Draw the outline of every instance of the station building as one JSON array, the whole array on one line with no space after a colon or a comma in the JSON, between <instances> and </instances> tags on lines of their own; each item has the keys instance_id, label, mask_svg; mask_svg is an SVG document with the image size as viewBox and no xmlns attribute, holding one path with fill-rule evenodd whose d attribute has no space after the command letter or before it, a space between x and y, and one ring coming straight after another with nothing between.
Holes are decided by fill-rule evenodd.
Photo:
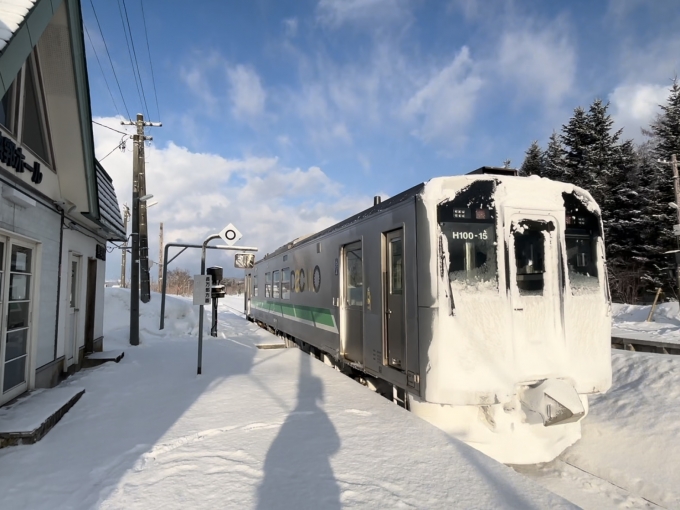
<instances>
[{"instance_id":1,"label":"station building","mask_svg":"<svg viewBox=\"0 0 680 510\"><path fill-rule=\"evenodd\" d=\"M80 0L3 0L0 6L0 201L0 406L32 388L55 386L64 374L79 369L85 353L102 350L106 241L122 241L125 236L120 210L111 178L95 158Z\"/></svg>"}]
</instances>

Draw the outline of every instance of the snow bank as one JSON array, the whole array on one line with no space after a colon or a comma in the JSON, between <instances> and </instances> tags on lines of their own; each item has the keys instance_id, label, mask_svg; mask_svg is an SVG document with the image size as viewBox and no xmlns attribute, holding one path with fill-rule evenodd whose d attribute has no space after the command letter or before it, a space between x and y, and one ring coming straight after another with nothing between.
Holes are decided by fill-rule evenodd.
<instances>
[{"instance_id":1,"label":"snow bank","mask_svg":"<svg viewBox=\"0 0 680 510\"><path fill-rule=\"evenodd\" d=\"M680 356L638 353L613 350L612 357L614 377L613 386L607 394L592 397L589 417L582 423L582 440L565 453L563 459L598 476L603 477L666 508L680 508L680 470L676 469L680 455L680 445L677 440L680 435Z\"/></svg>"},{"instance_id":2,"label":"snow bank","mask_svg":"<svg viewBox=\"0 0 680 510\"><path fill-rule=\"evenodd\" d=\"M152 293L150 303L140 303L140 341L156 338L169 338L197 334L198 329L198 307L194 307L189 299L170 295L166 295L164 330L159 331L161 293ZM130 316L130 290L119 288L105 288L105 303L104 332L105 338L112 335L116 337L123 335L127 341L129 332Z\"/></svg>"},{"instance_id":3,"label":"snow bank","mask_svg":"<svg viewBox=\"0 0 680 510\"><path fill-rule=\"evenodd\" d=\"M657 304L652 322L646 322L652 305L645 306L622 304L612 304L613 313L612 330L613 337L619 334L623 336L632 335L637 338L676 343L680 343L680 316L677 302Z\"/></svg>"}]
</instances>

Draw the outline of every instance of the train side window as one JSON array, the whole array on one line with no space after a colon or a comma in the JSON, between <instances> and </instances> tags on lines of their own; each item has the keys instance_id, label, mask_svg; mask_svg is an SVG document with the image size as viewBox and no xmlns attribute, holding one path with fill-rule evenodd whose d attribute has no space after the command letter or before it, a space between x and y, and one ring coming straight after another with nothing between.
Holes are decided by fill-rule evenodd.
<instances>
[{"instance_id":1,"label":"train side window","mask_svg":"<svg viewBox=\"0 0 680 510\"><path fill-rule=\"evenodd\" d=\"M272 276L269 272L265 274L265 297L271 297L272 295Z\"/></svg>"},{"instance_id":2,"label":"train side window","mask_svg":"<svg viewBox=\"0 0 680 510\"><path fill-rule=\"evenodd\" d=\"M278 270L273 272L273 276L272 297L275 298L279 298L280 296L280 273Z\"/></svg>"},{"instance_id":3,"label":"train side window","mask_svg":"<svg viewBox=\"0 0 680 510\"><path fill-rule=\"evenodd\" d=\"M290 268L282 268L281 285L281 299L290 299L290 288L291 290L290 281L290 274L291 276Z\"/></svg>"},{"instance_id":4,"label":"train side window","mask_svg":"<svg viewBox=\"0 0 680 510\"><path fill-rule=\"evenodd\" d=\"M544 235L542 231L527 229L522 232L514 232L515 253L517 286L521 295L542 295L544 286L545 261L544 242Z\"/></svg>"}]
</instances>

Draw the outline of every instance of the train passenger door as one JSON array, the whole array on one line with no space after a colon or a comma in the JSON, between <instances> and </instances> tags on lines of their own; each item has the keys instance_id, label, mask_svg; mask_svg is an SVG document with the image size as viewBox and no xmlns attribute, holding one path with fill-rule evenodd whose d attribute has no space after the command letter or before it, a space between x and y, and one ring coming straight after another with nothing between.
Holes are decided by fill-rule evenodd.
<instances>
[{"instance_id":1,"label":"train passenger door","mask_svg":"<svg viewBox=\"0 0 680 510\"><path fill-rule=\"evenodd\" d=\"M564 330L562 324L562 275L560 265L560 243L557 230L558 223L553 216L546 214L514 214L510 223L509 250L511 256L508 264L513 312L513 321L515 352L520 354L518 361L524 372L539 375L547 370L546 361L561 357L564 346Z\"/></svg>"},{"instance_id":2,"label":"train passenger door","mask_svg":"<svg viewBox=\"0 0 680 510\"><path fill-rule=\"evenodd\" d=\"M363 255L361 241L343 246L342 251L342 295L341 318L341 340L342 354L346 359L363 364L363 308L364 300L363 277Z\"/></svg>"},{"instance_id":3,"label":"train passenger door","mask_svg":"<svg viewBox=\"0 0 680 510\"><path fill-rule=\"evenodd\" d=\"M403 252L403 228L385 234L385 242L384 277L383 281L385 301L384 310L385 317L384 321L385 329L383 351L383 363L399 370L405 370L405 343L404 310L404 276L403 271L404 267Z\"/></svg>"}]
</instances>

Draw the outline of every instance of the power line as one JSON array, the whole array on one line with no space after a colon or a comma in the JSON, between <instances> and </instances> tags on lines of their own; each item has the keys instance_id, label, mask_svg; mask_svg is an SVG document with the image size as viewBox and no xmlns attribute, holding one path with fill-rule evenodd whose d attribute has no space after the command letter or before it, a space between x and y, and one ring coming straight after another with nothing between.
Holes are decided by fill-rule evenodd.
<instances>
[{"instance_id":1,"label":"power line","mask_svg":"<svg viewBox=\"0 0 680 510\"><path fill-rule=\"evenodd\" d=\"M123 103L128 119L130 115L125 101L113 64L100 24L92 0L90 1L100 34L106 50L107 55L109 59L110 63Z\"/></svg>"},{"instance_id":2,"label":"power line","mask_svg":"<svg viewBox=\"0 0 680 510\"><path fill-rule=\"evenodd\" d=\"M124 134L122 135L126 135L130 134L110 127L93 120L92 121L93 123L111 130L117 133Z\"/></svg>"},{"instance_id":3,"label":"power line","mask_svg":"<svg viewBox=\"0 0 680 510\"><path fill-rule=\"evenodd\" d=\"M132 136L127 134L126 135L122 137L119 143L108 153L105 156L98 160L100 163L110 155L117 149L121 148L121 147L126 136Z\"/></svg>"},{"instance_id":4,"label":"power line","mask_svg":"<svg viewBox=\"0 0 680 510\"><path fill-rule=\"evenodd\" d=\"M95 47L93 43L86 25L83 24L86 34L89 40L103 76L105 83L111 97L114 108L119 116L120 112L115 101L107 80L102 66Z\"/></svg>"},{"instance_id":5,"label":"power line","mask_svg":"<svg viewBox=\"0 0 680 510\"><path fill-rule=\"evenodd\" d=\"M140 0L141 9L144 28L148 54L149 58L152 81L153 86L156 105L157 106L158 120L160 123L161 119L160 112L158 104L158 96L156 88L155 79L153 69L152 60L150 52L149 42L148 37L148 32L146 24L145 15L143 7L143 0Z\"/></svg>"},{"instance_id":6,"label":"power line","mask_svg":"<svg viewBox=\"0 0 680 510\"><path fill-rule=\"evenodd\" d=\"M147 105L140 74L139 71L134 43L127 13L126 5L124 0L122 1L122 5L125 10L125 18L123 20L123 11L121 8L121 0L118 0L119 9L129 55L137 89L142 108L146 108L146 115L149 119L148 105ZM126 24L125 19L127 20L127 30L126 28ZM134 63L133 60L133 52L134 54ZM129 41L128 38L128 31L129 33ZM137 64L135 69L135 63Z\"/></svg>"}]
</instances>

